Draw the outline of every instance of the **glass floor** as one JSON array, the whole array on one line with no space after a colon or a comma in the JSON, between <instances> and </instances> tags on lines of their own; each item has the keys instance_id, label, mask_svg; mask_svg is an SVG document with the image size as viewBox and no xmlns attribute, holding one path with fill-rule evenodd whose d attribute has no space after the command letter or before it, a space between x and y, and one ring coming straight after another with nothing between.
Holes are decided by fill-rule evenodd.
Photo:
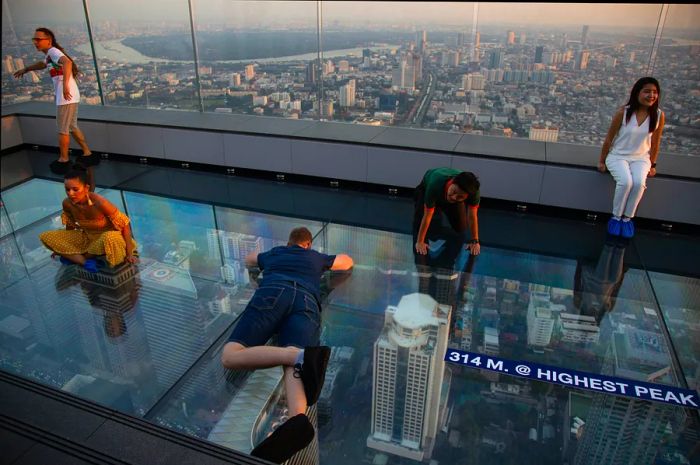
<instances>
[{"instance_id":1,"label":"glass floor","mask_svg":"<svg viewBox=\"0 0 700 465\"><path fill-rule=\"evenodd\" d=\"M315 236L314 248L327 253L349 253L357 263L352 271L323 276L322 343L333 348L323 394L309 413L317 427L317 439L293 462L341 465L430 463L437 464L684 464L700 462L698 409L673 403L665 392L695 392L700 382L700 244L696 237L641 230L632 241L606 239L605 225L481 208L482 253L474 259L449 235L434 238L427 260L417 264L412 252L411 199L105 160L94 171L98 191L130 216L142 261L91 274L55 261L37 239L40 232L61 227L59 207L65 195L62 182L45 167L55 154L19 152L2 157L2 196L0 252L0 368L192 436L247 452L286 418L280 368L238 373L222 369L219 353L256 287L241 260L249 252L285 244L291 228L306 225ZM648 389L651 399L630 395L635 383ZM604 381L629 386L627 393Z\"/></svg>"}]
</instances>

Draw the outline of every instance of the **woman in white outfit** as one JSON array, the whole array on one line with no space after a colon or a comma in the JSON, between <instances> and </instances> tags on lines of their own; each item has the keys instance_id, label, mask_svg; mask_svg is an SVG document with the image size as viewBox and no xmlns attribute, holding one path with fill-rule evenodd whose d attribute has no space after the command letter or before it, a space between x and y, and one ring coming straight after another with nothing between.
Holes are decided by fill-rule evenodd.
<instances>
[{"instance_id":1,"label":"woman in white outfit","mask_svg":"<svg viewBox=\"0 0 700 465\"><path fill-rule=\"evenodd\" d=\"M608 234L629 238L634 235L634 226L632 220L646 188L646 177L656 175L656 163L665 120L664 113L657 108L661 92L659 82L651 77L643 77L633 85L628 103L616 112L603 145L597 169L603 173L608 170L616 181L612 215L608 223Z\"/></svg>"}]
</instances>

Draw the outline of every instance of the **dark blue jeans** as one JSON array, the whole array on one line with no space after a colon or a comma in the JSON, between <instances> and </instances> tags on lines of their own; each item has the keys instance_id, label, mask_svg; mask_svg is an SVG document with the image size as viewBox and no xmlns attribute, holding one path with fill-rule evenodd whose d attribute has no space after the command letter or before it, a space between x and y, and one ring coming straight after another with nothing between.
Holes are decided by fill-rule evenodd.
<instances>
[{"instance_id":1,"label":"dark blue jeans","mask_svg":"<svg viewBox=\"0 0 700 465\"><path fill-rule=\"evenodd\" d=\"M278 345L282 347L293 346L301 348L318 345L320 337L320 310L316 299L311 293L291 282L290 283L271 284L264 287L258 288L239 319L229 338L229 342L237 342L247 347L264 345L273 335L278 334Z\"/></svg>"}]
</instances>

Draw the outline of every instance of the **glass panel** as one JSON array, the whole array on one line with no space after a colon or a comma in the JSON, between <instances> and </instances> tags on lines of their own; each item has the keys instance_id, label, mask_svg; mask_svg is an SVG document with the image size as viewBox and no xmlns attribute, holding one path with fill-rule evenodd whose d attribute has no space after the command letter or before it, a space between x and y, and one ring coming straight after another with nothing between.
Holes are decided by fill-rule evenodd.
<instances>
[{"instance_id":1,"label":"glass panel","mask_svg":"<svg viewBox=\"0 0 700 465\"><path fill-rule=\"evenodd\" d=\"M195 15L202 90L205 111L276 116L296 119L314 117L317 106L317 86L320 75L312 63L317 60L318 48L316 2L287 1L283 2L237 1L215 0L195 3Z\"/></svg>"},{"instance_id":2,"label":"glass panel","mask_svg":"<svg viewBox=\"0 0 700 465\"><path fill-rule=\"evenodd\" d=\"M9 216L9 220L13 230L18 230L31 223L54 213L61 211L62 202L66 196L64 185L60 182L38 179L33 179L2 192L2 199Z\"/></svg>"},{"instance_id":3,"label":"glass panel","mask_svg":"<svg viewBox=\"0 0 700 465\"><path fill-rule=\"evenodd\" d=\"M635 463L651 463L655 457L690 457L698 429L692 422L693 413L676 407L586 391L440 362L448 346L521 360L538 361L572 369L644 379L661 352L638 341L663 343L649 298L650 290L642 271L624 269L625 248L607 244L593 262L563 259L483 248L481 257L464 265L472 274L432 268L432 276L417 275L415 265L397 247L386 249L386 263L381 261L384 243L412 245L410 236L330 224L319 235L329 253L349 252L357 263L351 274L332 274L324 279L326 286L321 343L333 347L322 396L308 414L319 435L305 453L319 456L318 463L418 463L433 459L443 463L458 463L468 456L471 463L494 463L494 458L514 454L521 457L537 448L537 463L607 463L621 457L633 457ZM183 380L147 417L154 422L247 453L287 417L280 368L252 371L228 371L221 368L220 355L227 338L225 333ZM545 347L535 337L540 327L532 317L529 301L549 302L552 318L558 320ZM592 318L586 329L569 322L595 308L601 302L607 313ZM575 338L593 327L602 334L597 337ZM641 351L634 355L620 355L623 349ZM665 374L655 382L672 382ZM424 292L423 298L415 299L414 292ZM617 448L604 447L611 440ZM436 311L431 305L445 303Z\"/></svg>"},{"instance_id":4,"label":"glass panel","mask_svg":"<svg viewBox=\"0 0 700 465\"><path fill-rule=\"evenodd\" d=\"M2 79L2 105L32 101L55 102L55 92L48 69L29 72L19 79L13 78L13 73L30 65L44 60L46 55L35 47L32 42L33 33L37 27L46 27L54 32L56 40L74 60L81 73L78 82L81 103L95 105L100 103L93 58L89 46L82 1L78 0L69 0L61 3L61 15L56 14L56 6L53 2L45 0L31 0L13 1L2 2L2 46L3 56Z\"/></svg>"},{"instance_id":5,"label":"glass panel","mask_svg":"<svg viewBox=\"0 0 700 465\"><path fill-rule=\"evenodd\" d=\"M183 0L166 0L154 3L132 0L116 3L106 0L90 0L89 6L96 52L102 80L105 103L110 105L131 106L165 109L197 109L199 105L196 89L193 49L189 18L188 2Z\"/></svg>"},{"instance_id":6,"label":"glass panel","mask_svg":"<svg viewBox=\"0 0 700 465\"><path fill-rule=\"evenodd\" d=\"M700 279L696 278L677 276L665 273L655 272L649 272L649 277L653 286L665 321L689 388L697 390L700 386L700 323Z\"/></svg>"},{"instance_id":7,"label":"glass panel","mask_svg":"<svg viewBox=\"0 0 700 465\"><path fill-rule=\"evenodd\" d=\"M134 237L139 245L140 256L181 268L198 277L215 281L220 281L221 256L217 250L208 248L208 231L216 229L213 208L209 205L183 201L156 196L129 192L125 192L124 195Z\"/></svg>"},{"instance_id":8,"label":"glass panel","mask_svg":"<svg viewBox=\"0 0 700 465\"><path fill-rule=\"evenodd\" d=\"M665 112L666 122L661 149L662 153L689 155L697 154L700 147L700 122L692 110L700 105L700 93L697 89L700 76L697 65L700 61L700 44L697 33L700 14L700 5L694 4L685 5L672 3L669 8L656 57L652 75L658 79L662 89L660 108Z\"/></svg>"},{"instance_id":9,"label":"glass panel","mask_svg":"<svg viewBox=\"0 0 700 465\"><path fill-rule=\"evenodd\" d=\"M26 270L15 239L13 235L0 238L0 288L4 288L10 285L26 275Z\"/></svg>"}]
</instances>

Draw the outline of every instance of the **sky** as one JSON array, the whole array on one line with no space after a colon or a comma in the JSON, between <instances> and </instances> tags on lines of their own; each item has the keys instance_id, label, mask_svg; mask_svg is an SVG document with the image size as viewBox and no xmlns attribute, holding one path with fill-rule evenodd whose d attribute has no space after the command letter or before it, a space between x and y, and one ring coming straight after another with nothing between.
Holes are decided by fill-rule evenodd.
<instances>
[{"instance_id":1,"label":"sky","mask_svg":"<svg viewBox=\"0 0 700 465\"><path fill-rule=\"evenodd\" d=\"M324 23L328 26L358 24L410 24L420 28L438 24L464 25L470 30L476 11L479 24L509 24L526 26L543 25L555 25L626 26L656 27L662 4L537 3L473 2L350 2L322 1ZM315 25L317 5L315 1L261 1L193 0L195 21L236 25L268 24L277 25L306 23L310 26ZM188 0L87 0L93 21L114 20L139 21L145 18L156 18L162 21L186 21L188 16ZM83 16L82 0L3 0L3 13L8 8L15 23L43 21L65 21ZM667 27L700 28L700 4L672 4L666 22Z\"/></svg>"}]
</instances>

